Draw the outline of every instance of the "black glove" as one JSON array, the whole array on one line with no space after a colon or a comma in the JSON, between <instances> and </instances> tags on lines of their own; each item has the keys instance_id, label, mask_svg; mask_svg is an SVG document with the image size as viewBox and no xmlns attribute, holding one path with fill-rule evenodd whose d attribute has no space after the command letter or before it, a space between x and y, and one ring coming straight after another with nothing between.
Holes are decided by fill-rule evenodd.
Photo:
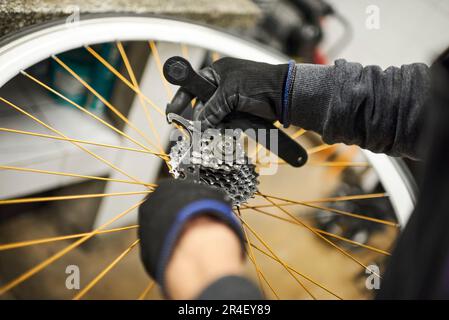
<instances>
[{"instance_id":1,"label":"black glove","mask_svg":"<svg viewBox=\"0 0 449 320\"><path fill-rule=\"evenodd\" d=\"M272 121L278 120L283 123L286 116L283 111L287 109L289 101L284 101L284 97L290 98L291 82L286 79L294 79L295 63L276 65L232 58L223 58L213 63L210 67L203 68L199 73L218 87L214 94L205 105L198 119L204 122L207 127L216 127L230 112L244 112ZM193 97L183 89L179 89L174 97L167 107L166 112L181 114L189 104Z\"/></svg>"},{"instance_id":2,"label":"black glove","mask_svg":"<svg viewBox=\"0 0 449 320\"><path fill-rule=\"evenodd\" d=\"M187 181L180 181L171 179L162 182L148 197L139 209L139 226L138 235L140 239L141 259L148 274L155 279L164 291L164 282L165 270L182 229L185 224L193 217L205 214L212 216L222 221L235 231L241 241L243 253L245 249L243 232L241 224L232 211L231 203L227 196L220 190L198 183Z\"/></svg>"}]
</instances>

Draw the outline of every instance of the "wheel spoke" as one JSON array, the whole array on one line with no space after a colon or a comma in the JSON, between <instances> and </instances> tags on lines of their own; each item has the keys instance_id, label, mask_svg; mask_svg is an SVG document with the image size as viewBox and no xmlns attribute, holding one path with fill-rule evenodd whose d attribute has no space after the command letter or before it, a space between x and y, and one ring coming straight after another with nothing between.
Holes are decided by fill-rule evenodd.
<instances>
[{"instance_id":1,"label":"wheel spoke","mask_svg":"<svg viewBox=\"0 0 449 320\"><path fill-rule=\"evenodd\" d=\"M333 161L327 162L320 162L310 161L305 164L307 165L313 166L330 167L371 167L370 163L366 162L355 162L345 161L341 161L331 162Z\"/></svg>"},{"instance_id":2,"label":"wheel spoke","mask_svg":"<svg viewBox=\"0 0 449 320\"><path fill-rule=\"evenodd\" d=\"M0 101L1 101L10 106L21 113L27 116L36 122L53 132L64 138L68 139L68 137L58 130L45 123L24 110L18 106L0 96ZM75 142L70 142L79 148L107 165L113 169L119 172L134 181L144 184L143 182L125 172L121 169L116 166L109 161L105 159L93 152L89 150L80 144Z\"/></svg>"},{"instance_id":3,"label":"wheel spoke","mask_svg":"<svg viewBox=\"0 0 449 320\"><path fill-rule=\"evenodd\" d=\"M0 251L15 249L25 247L36 245L45 244L60 241L73 239L80 238L89 234L88 232L84 233L74 234L68 235L51 237L32 240L23 241L5 244L0 244ZM98 232L97 235L111 233L121 231L138 229L138 225L132 225L130 226L103 230Z\"/></svg>"},{"instance_id":4,"label":"wheel spoke","mask_svg":"<svg viewBox=\"0 0 449 320\"><path fill-rule=\"evenodd\" d=\"M152 40L151 40L147 42L149 46L153 57L155 62L162 82L166 91L167 96L168 100L171 100L174 95L171 87L163 74L163 67L158 48L157 47L156 43ZM183 127L175 123L174 124L174 125L186 138L188 135ZM192 102L192 106L194 106L194 102Z\"/></svg>"},{"instance_id":5,"label":"wheel spoke","mask_svg":"<svg viewBox=\"0 0 449 320\"><path fill-rule=\"evenodd\" d=\"M355 257L347 252L331 241L316 231L311 227L307 224L302 221L280 206L275 206L287 215L292 219L311 232L328 244L333 247L344 255L351 259L353 261L361 266L366 270L380 278L382 278L380 276L369 268L365 264ZM275 205L275 203L267 196L262 195L265 199Z\"/></svg>"},{"instance_id":6,"label":"wheel spoke","mask_svg":"<svg viewBox=\"0 0 449 320\"><path fill-rule=\"evenodd\" d=\"M52 59L54 60L70 74L105 105L119 118L130 127L139 135L146 141L151 145L155 147L155 145L149 137L141 130L136 126L114 106L97 91L90 85L84 80L72 69L59 58L53 54Z\"/></svg>"},{"instance_id":7,"label":"wheel spoke","mask_svg":"<svg viewBox=\"0 0 449 320\"><path fill-rule=\"evenodd\" d=\"M328 161L319 162L317 161L307 161L305 165L320 167L343 167L341 168L350 167L371 167L370 163L366 162L359 162L339 161L334 161L336 162ZM279 165L287 165L288 163L281 159L277 161L278 166Z\"/></svg>"},{"instance_id":8,"label":"wheel spoke","mask_svg":"<svg viewBox=\"0 0 449 320\"><path fill-rule=\"evenodd\" d=\"M211 55L212 61L214 62L220 59L221 58L219 53L215 51L213 51Z\"/></svg>"},{"instance_id":9,"label":"wheel spoke","mask_svg":"<svg viewBox=\"0 0 449 320\"><path fill-rule=\"evenodd\" d=\"M152 280L151 279L148 285L144 290L139 296L137 299L138 300L144 300L154 287L155 286L155 282Z\"/></svg>"},{"instance_id":10,"label":"wheel spoke","mask_svg":"<svg viewBox=\"0 0 449 320\"><path fill-rule=\"evenodd\" d=\"M349 239L332 233L323 230L317 229L315 228L316 231L321 234L332 237L345 242L373 251L387 256L391 256L391 253L388 252L384 250L368 245Z\"/></svg>"},{"instance_id":11,"label":"wheel spoke","mask_svg":"<svg viewBox=\"0 0 449 320\"><path fill-rule=\"evenodd\" d=\"M305 129L299 128L297 131L290 135L290 136L292 139L296 139L303 135L307 132Z\"/></svg>"},{"instance_id":12,"label":"wheel spoke","mask_svg":"<svg viewBox=\"0 0 449 320\"><path fill-rule=\"evenodd\" d=\"M261 274L262 273L258 265L252 250L252 247L249 245L247 254L254 266L258 279L260 290L266 298L266 294L262 283ZM243 226L244 235L247 243L251 244L245 226ZM239 208L237 206L237 211L239 216L241 216L241 213ZM278 297L276 293L274 293L277 297Z\"/></svg>"},{"instance_id":13,"label":"wheel spoke","mask_svg":"<svg viewBox=\"0 0 449 320\"><path fill-rule=\"evenodd\" d=\"M302 273L301 273L290 266L286 265L288 269L300 276L304 278L317 286L335 297L340 300L344 300L341 297L326 287L319 283ZM254 244L251 244L251 246L266 256L282 265L282 264L279 259L278 259L269 253Z\"/></svg>"},{"instance_id":14,"label":"wheel spoke","mask_svg":"<svg viewBox=\"0 0 449 320\"><path fill-rule=\"evenodd\" d=\"M168 82L165 78L163 74L163 67L159 52L157 46L153 40L151 40L148 42L153 57L157 66L158 72L159 70L160 77L164 85L167 95L168 99L171 100L173 96L173 92Z\"/></svg>"},{"instance_id":15,"label":"wheel spoke","mask_svg":"<svg viewBox=\"0 0 449 320\"><path fill-rule=\"evenodd\" d=\"M267 279L263 272L261 271L260 270L260 275L263 280L267 285L275 296L277 300L280 300L280 298L276 291L274 289L271 284ZM255 257L251 257L248 253L248 257L254 266L256 266L257 262L256 263ZM265 297L265 294L263 290L263 288L261 288L261 290L264 294ZM249 247L252 248L253 246L251 243ZM260 285L262 285L261 283Z\"/></svg>"},{"instance_id":16,"label":"wheel spoke","mask_svg":"<svg viewBox=\"0 0 449 320\"><path fill-rule=\"evenodd\" d=\"M259 193L257 195L262 196L260 197L266 198L275 199L288 202L299 205L312 208L321 210L331 212L350 217L354 218L373 222L389 226L398 228L399 227L398 223L391 221L380 219L374 218L364 215L354 213L342 210L332 208L314 204L310 202L295 201L275 196L270 196ZM281 208L284 205L280 205L270 200L268 201L275 207Z\"/></svg>"},{"instance_id":17,"label":"wheel spoke","mask_svg":"<svg viewBox=\"0 0 449 320\"><path fill-rule=\"evenodd\" d=\"M365 248L372 251L385 255L390 256L391 254L385 250L379 249L375 247L357 242L341 236L321 230L322 229L312 228L319 233L323 234L354 245ZM301 225L296 222L296 221L273 214L257 208L251 207L252 210L274 218L288 222L292 224Z\"/></svg>"},{"instance_id":18,"label":"wheel spoke","mask_svg":"<svg viewBox=\"0 0 449 320\"><path fill-rule=\"evenodd\" d=\"M54 175L71 177L78 178L93 180L106 181L124 183L128 184L141 185L153 188L158 185L152 184L142 184L134 181L118 179L109 178L96 176L83 175L71 173L51 171L45 170L36 169L20 167L8 166L4 166L0 165L0 170L7 170L23 172L46 174Z\"/></svg>"},{"instance_id":19,"label":"wheel spoke","mask_svg":"<svg viewBox=\"0 0 449 320\"><path fill-rule=\"evenodd\" d=\"M332 148L336 147L336 145L333 145L324 144L308 149L307 150L308 155L310 155Z\"/></svg>"},{"instance_id":20,"label":"wheel spoke","mask_svg":"<svg viewBox=\"0 0 449 320\"><path fill-rule=\"evenodd\" d=\"M81 106L52 88L47 85L38 79L34 77L25 71L21 71L22 74L28 78L41 86L54 94L65 101L69 103L82 112L88 115L114 131L140 147L152 153L157 153L152 150L127 134L102 119Z\"/></svg>"},{"instance_id":21,"label":"wheel spoke","mask_svg":"<svg viewBox=\"0 0 449 320\"><path fill-rule=\"evenodd\" d=\"M331 202L336 202L354 200L361 200L379 198L383 198L388 197L388 193L373 193L369 194L351 195L343 196L342 196L323 198L303 201L306 203L310 204L310 203Z\"/></svg>"},{"instance_id":22,"label":"wheel spoke","mask_svg":"<svg viewBox=\"0 0 449 320\"><path fill-rule=\"evenodd\" d=\"M86 50L98 60L112 73L117 77L126 85L137 94L141 95L142 99L143 99L154 109L162 116L165 118L165 115L161 108L158 106L142 92L141 92L139 88L136 87L127 79L115 68L108 62L90 46L85 46Z\"/></svg>"},{"instance_id":23,"label":"wheel spoke","mask_svg":"<svg viewBox=\"0 0 449 320\"><path fill-rule=\"evenodd\" d=\"M388 197L388 193L374 193L370 194L366 194L354 195L342 196L323 198L319 198L311 200L296 201L294 200L282 200L285 201L291 201L289 202L281 203L277 203L277 205L284 206L300 205L302 203L309 204L327 202L338 202L356 200L362 200L380 198L384 198ZM265 204L263 205L259 205L251 206L251 208L263 208L276 207L271 204ZM271 196L272 198L281 199L285 199L280 197ZM244 207L240 210L245 209Z\"/></svg>"},{"instance_id":24,"label":"wheel spoke","mask_svg":"<svg viewBox=\"0 0 449 320\"><path fill-rule=\"evenodd\" d=\"M13 133L32 136L45 138L63 141L74 142L91 145L122 150L126 151L130 151L155 155L164 159L168 156L164 153L156 153L149 151L141 149L113 145L84 140L75 139L71 138L65 138L52 135L38 133L26 131L7 128L0 128L0 131L9 133Z\"/></svg>"},{"instance_id":25,"label":"wheel spoke","mask_svg":"<svg viewBox=\"0 0 449 320\"><path fill-rule=\"evenodd\" d=\"M267 243L263 240L259 234L250 226L247 223L241 216L237 217L242 221L243 225L247 227L250 232L256 237L273 256L277 258L280 264L281 263L284 268L295 280L315 301L316 298L297 276L289 269L284 261L280 259Z\"/></svg>"},{"instance_id":26,"label":"wheel spoke","mask_svg":"<svg viewBox=\"0 0 449 320\"><path fill-rule=\"evenodd\" d=\"M151 115L149 110L143 98L142 92L140 88L133 69L131 65L125 50L121 42L119 40L116 44L129 75L133 85L139 92L137 95L139 100L140 105L144 113L149 126L153 134L156 138L158 147L160 152L163 152L160 136L155 127L154 122Z\"/></svg>"},{"instance_id":27,"label":"wheel spoke","mask_svg":"<svg viewBox=\"0 0 449 320\"><path fill-rule=\"evenodd\" d=\"M103 270L90 282L72 299L74 300L80 300L87 293L102 279L128 254L134 249L139 242L141 240L137 239L139 240L136 240L124 251L112 262Z\"/></svg>"},{"instance_id":28,"label":"wheel spoke","mask_svg":"<svg viewBox=\"0 0 449 320\"><path fill-rule=\"evenodd\" d=\"M189 60L190 59L189 54L189 49L187 45L183 43L180 44L182 55L186 60Z\"/></svg>"},{"instance_id":29,"label":"wheel spoke","mask_svg":"<svg viewBox=\"0 0 449 320\"><path fill-rule=\"evenodd\" d=\"M49 265L96 235L110 225L139 207L145 200L142 200L125 210L106 222L96 229L81 238L75 242L54 254L40 263L19 276L4 285L5 286L0 287L0 296L17 286L48 266Z\"/></svg>"},{"instance_id":30,"label":"wheel spoke","mask_svg":"<svg viewBox=\"0 0 449 320\"><path fill-rule=\"evenodd\" d=\"M24 198L14 199L0 200L0 205L6 205L17 204L30 203L47 202L67 200L89 199L94 198L103 198L117 196L141 195L145 195L153 191L137 191L135 192L122 192L112 193L92 194L74 195L62 196L46 197Z\"/></svg>"}]
</instances>

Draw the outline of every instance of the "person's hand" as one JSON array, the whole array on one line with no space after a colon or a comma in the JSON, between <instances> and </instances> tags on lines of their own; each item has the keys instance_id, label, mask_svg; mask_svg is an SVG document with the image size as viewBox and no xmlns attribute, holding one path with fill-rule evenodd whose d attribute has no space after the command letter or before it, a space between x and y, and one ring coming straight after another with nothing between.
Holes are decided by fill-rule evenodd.
<instances>
[{"instance_id":1,"label":"person's hand","mask_svg":"<svg viewBox=\"0 0 449 320\"><path fill-rule=\"evenodd\" d=\"M230 201L222 191L202 184L186 181L168 180L159 184L156 190L150 194L144 203L139 208L139 234L141 250L141 259L146 270L160 285L166 296L177 299L187 299L194 298L210 283L220 277L239 273L243 265L244 244L242 226L232 211Z\"/></svg>"},{"instance_id":2,"label":"person's hand","mask_svg":"<svg viewBox=\"0 0 449 320\"><path fill-rule=\"evenodd\" d=\"M204 216L194 217L185 225L184 230L179 237L176 247L166 269L165 281L166 285L166 291L172 299L192 299L199 296L202 291L220 278L232 276L240 276L244 270L244 261L242 258L242 246L240 241L233 230L221 221L211 216L203 215Z\"/></svg>"},{"instance_id":3,"label":"person's hand","mask_svg":"<svg viewBox=\"0 0 449 320\"><path fill-rule=\"evenodd\" d=\"M226 116L232 112L244 112L273 122L277 120L282 121L285 104L282 97L287 96L289 88L285 87L290 68L294 65L288 64L274 65L239 59L231 58L223 58L213 63L211 66L202 69L199 73L217 86L217 90L205 105L197 119L205 123L206 127L216 127ZM166 112L180 114L189 106L193 96L181 88L177 92L172 100L167 107Z\"/></svg>"}]
</instances>

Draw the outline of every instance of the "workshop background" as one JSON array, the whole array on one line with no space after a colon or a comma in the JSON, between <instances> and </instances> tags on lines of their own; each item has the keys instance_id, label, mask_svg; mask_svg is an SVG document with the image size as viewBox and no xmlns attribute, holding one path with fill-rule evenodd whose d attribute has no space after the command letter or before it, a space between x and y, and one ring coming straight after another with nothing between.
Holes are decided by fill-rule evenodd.
<instances>
[{"instance_id":1,"label":"workshop background","mask_svg":"<svg viewBox=\"0 0 449 320\"><path fill-rule=\"evenodd\" d=\"M325 1L265 0L190 1L186 0L150 0L126 1L15 0L0 2L0 35L7 36L42 22L68 17L74 10L80 14L130 12L183 18L225 29L271 47L302 62L331 64L337 58L385 67L415 62L430 63L449 43L449 2L444 0L329 0ZM136 196L95 198L31 203L0 204L0 285L4 285L75 241L70 239L7 250L5 244L88 232L135 201ZM44 139L0 131L0 200L135 191L132 186L124 188L106 182L7 170L7 166L35 168L95 176L118 178L110 170L78 154L67 142ZM365 286L367 274L363 268L296 225L248 213L247 219L271 245L274 251L292 266L338 292L344 299L370 299L374 292ZM78 291L66 288L67 266L76 264L81 272L81 289L85 286L126 249L137 237L134 229L97 236L2 295L0 299L71 299ZM330 166L311 166L299 169L281 165L276 175L260 177L260 185L264 193L291 199L311 199L356 194L361 192L382 193L383 189L372 183L369 168ZM95 140L104 144L121 145L121 139L78 112L64 101L56 98L18 76L0 88L0 95L29 109L70 136L82 140ZM140 263L138 250L133 250L90 289L83 299L135 299L141 296L149 280ZM374 228L365 223L356 223L324 214L318 207L295 207L293 212L315 227L372 246L390 250L398 231L385 226ZM83 47L58 55L94 86L98 92L112 101L126 113L135 102L134 93L97 62ZM109 120L121 129L122 124L108 114L104 101L87 93L86 89L66 73L60 65L50 58L30 67L30 73L40 75L59 91L91 112ZM255 252L260 267L270 279L282 299L307 299L311 298L281 265ZM390 220L392 208L388 202L377 199L336 205L335 209L352 212L378 212L377 218ZM0 128L14 128L30 132L49 133L32 121L2 105L0 109ZM147 183L168 175L159 162L149 162L141 156L126 160L104 152L125 166L141 168ZM142 78L146 61L154 54L145 43L124 43L138 80ZM340 152L330 148L314 154L312 161L365 161L355 148L349 147ZM387 256L339 241L345 250L367 265L374 264L383 267ZM126 68L114 43L93 46L112 66L126 74ZM300 142L310 149L321 145L320 138L312 133L301 133ZM379 12L379 28L368 28L366 22L373 9ZM153 287L145 293L145 299L161 299L159 288ZM313 287L312 291L317 298L328 299L336 298L319 288ZM247 274L255 281L259 281L253 265L248 261ZM135 215L122 223L119 227L135 225ZM151 90L164 92L164 85L146 86ZM150 165L161 169L150 174L145 171ZM266 286L267 298L277 298ZM310 6L296 6L295 2L304 2ZM163 106L168 102L166 98L158 101ZM303 8L314 8L311 13ZM411 171L418 170L412 164Z\"/></svg>"}]
</instances>

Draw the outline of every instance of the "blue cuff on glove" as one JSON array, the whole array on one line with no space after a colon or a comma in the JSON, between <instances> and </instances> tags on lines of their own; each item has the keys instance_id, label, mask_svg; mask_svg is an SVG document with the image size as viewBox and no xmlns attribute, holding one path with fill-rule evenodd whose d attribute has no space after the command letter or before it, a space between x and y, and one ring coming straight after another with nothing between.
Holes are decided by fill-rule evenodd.
<instances>
[{"instance_id":1,"label":"blue cuff on glove","mask_svg":"<svg viewBox=\"0 0 449 320\"><path fill-rule=\"evenodd\" d=\"M293 88L294 81L296 76L296 63L293 59L288 62L288 71L287 76L285 82L283 95L282 106L281 121L284 127L285 128L289 127L290 123L290 118L289 111L291 103L291 99Z\"/></svg>"},{"instance_id":2,"label":"blue cuff on glove","mask_svg":"<svg viewBox=\"0 0 449 320\"><path fill-rule=\"evenodd\" d=\"M238 233L239 238L243 239L243 235L240 223L232 211L232 208L226 203L210 199L205 199L203 200L199 200L191 203L182 209L178 214L175 221L167 233L161 252L156 272L156 279L158 283L163 284L164 282L164 276L166 267L168 263L177 240L182 229L186 222L196 216L202 215L206 212L211 215L223 221L231 227L234 231ZM164 288L163 285L160 287Z\"/></svg>"}]
</instances>

